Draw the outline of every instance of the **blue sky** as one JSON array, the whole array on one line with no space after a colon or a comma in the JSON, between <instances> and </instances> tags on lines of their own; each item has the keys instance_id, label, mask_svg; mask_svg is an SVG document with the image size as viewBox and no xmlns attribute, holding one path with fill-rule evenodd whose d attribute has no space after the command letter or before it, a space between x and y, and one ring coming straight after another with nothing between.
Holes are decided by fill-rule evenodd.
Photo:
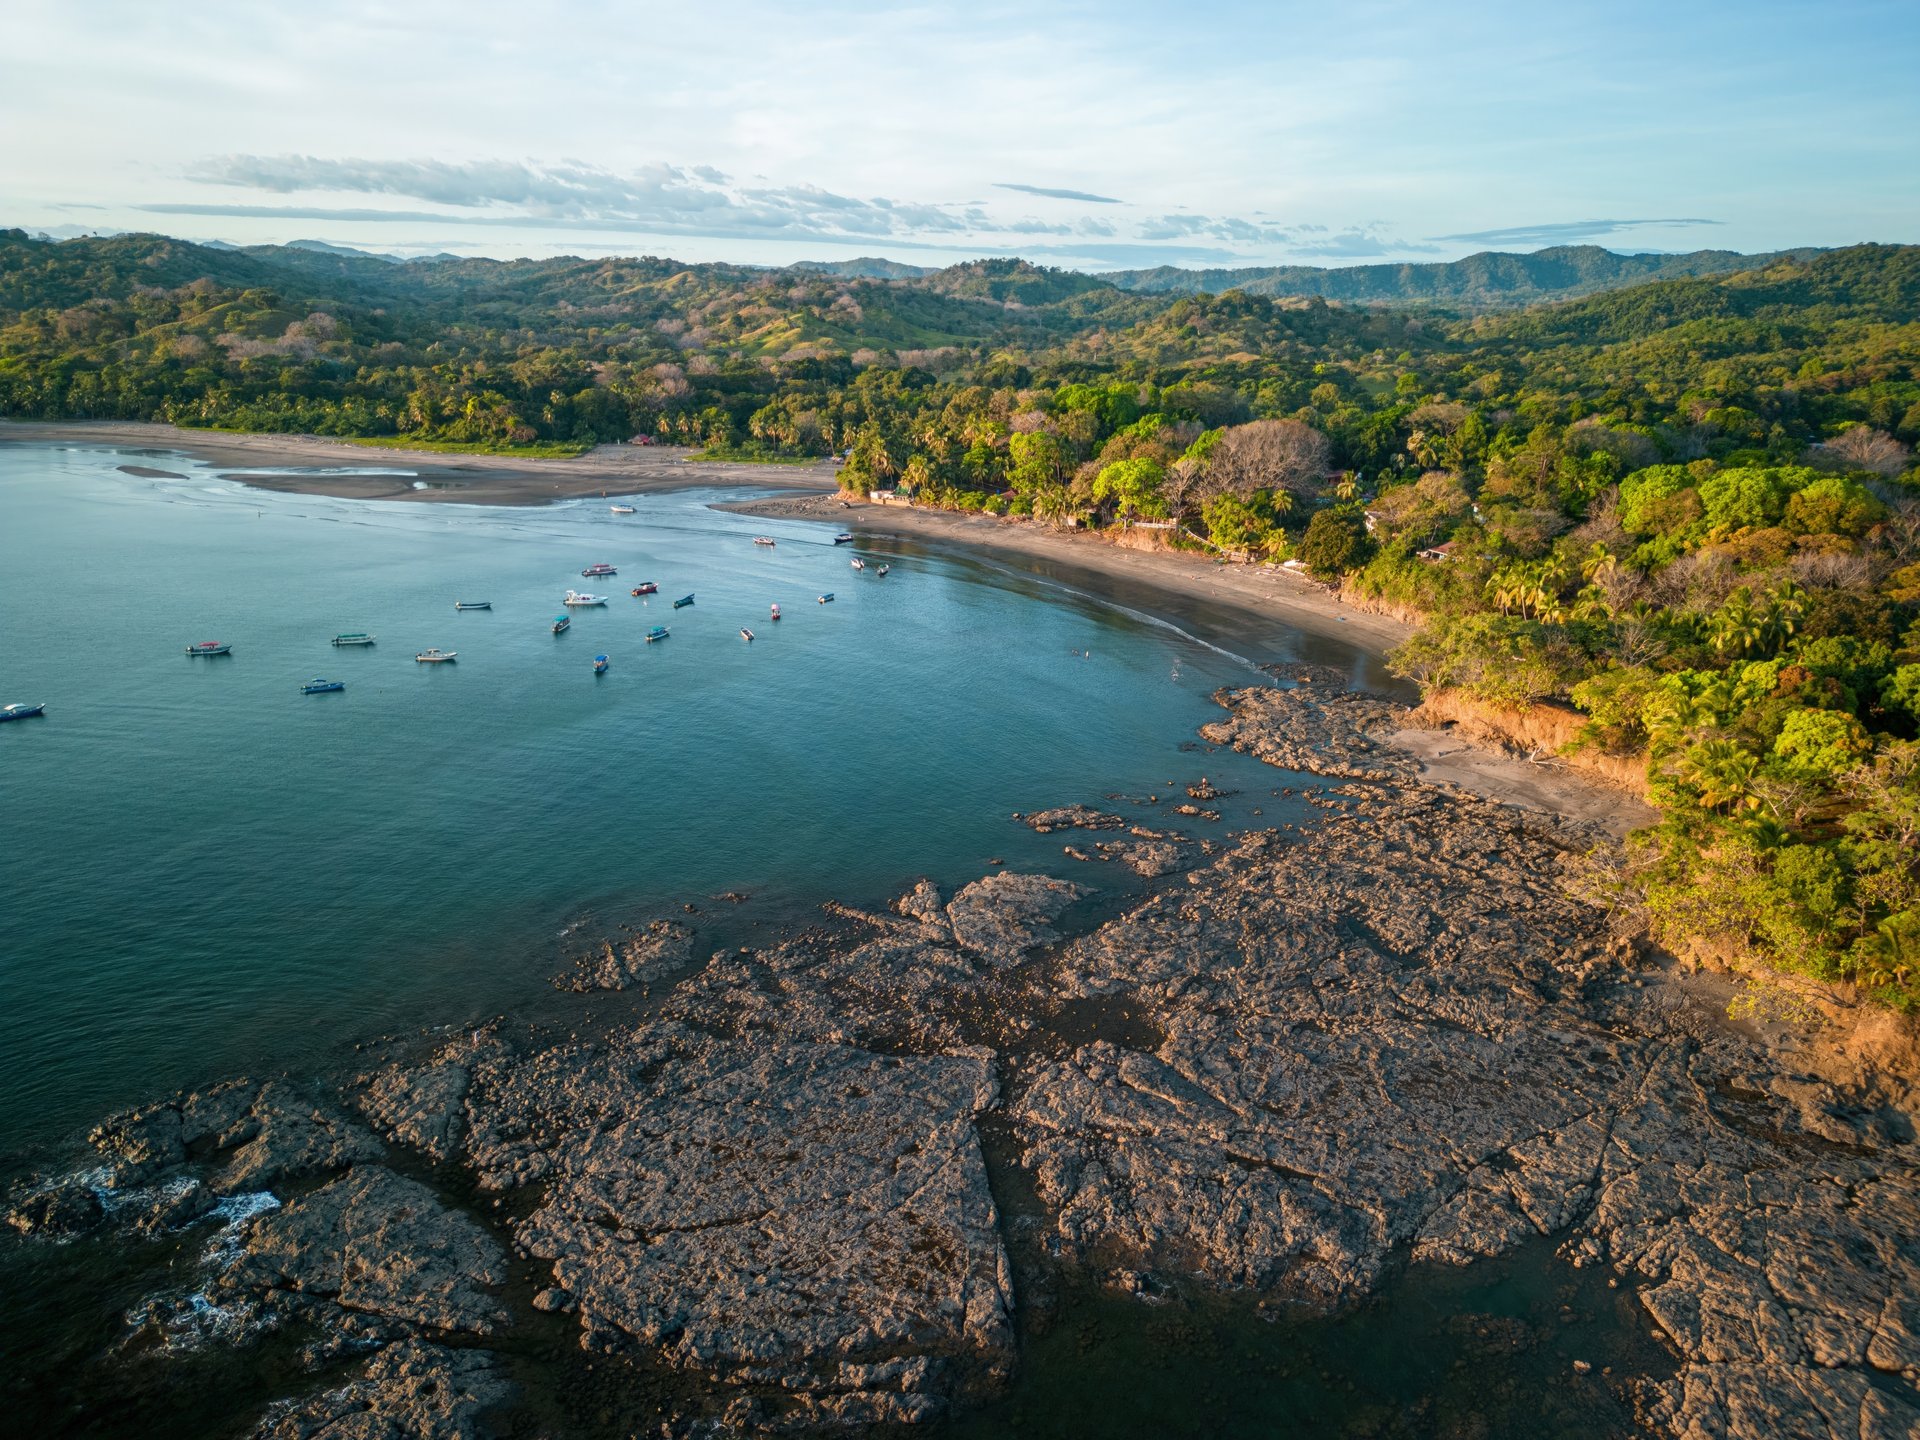
<instances>
[{"instance_id":1,"label":"blue sky","mask_svg":"<svg viewBox=\"0 0 1920 1440\"><path fill-rule=\"evenodd\" d=\"M768 263L874 254L935 266L969 255L1015 253L1076 268L1436 260L1483 250L1594 242L1618 250L1761 249L1920 239L1920 0L1834 0L1830 3L1510 3L877 5L495 3L151 4L149 0L11 0L0 70L0 224L52 231L143 229L244 243L313 238L389 251L517 255L644 253Z\"/></svg>"}]
</instances>

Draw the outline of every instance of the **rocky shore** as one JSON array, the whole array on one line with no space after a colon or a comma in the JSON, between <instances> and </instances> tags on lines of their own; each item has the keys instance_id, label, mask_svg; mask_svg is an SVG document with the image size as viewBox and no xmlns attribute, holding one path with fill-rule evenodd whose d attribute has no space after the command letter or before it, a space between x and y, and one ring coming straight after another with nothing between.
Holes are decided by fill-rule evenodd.
<instances>
[{"instance_id":1,"label":"rocky shore","mask_svg":"<svg viewBox=\"0 0 1920 1440\"><path fill-rule=\"evenodd\" d=\"M1246 1291L1275 1306L1333 1312L1391 1285L1410 1265L1471 1266L1541 1242L1631 1294L1672 1362L1670 1375L1574 1374L1630 1426L1673 1436L1902 1436L1920 1431L1920 1199L1910 1086L1804 1036L1737 1026L1643 949L1630 920L1575 897L1603 832L1429 784L1385 738L1406 721L1401 707L1312 685L1221 693L1224 716L1202 735L1282 767L1311 818L1206 839L1080 805L1019 817L1064 844L1056 875L995 873L947 895L925 882L882 912L835 906L819 925L762 948L709 953L696 930L668 922L594 954L555 984L633 1006L617 1024L556 1038L498 1023L332 1082L238 1081L108 1118L92 1133L93 1166L24 1183L9 1201L18 1244L113 1244L131 1233L183 1237L197 1255L190 1284L128 1316L122 1364L281 1341L298 1345L295 1372L248 1421L262 1437L518 1434L542 1337L561 1333L608 1405L581 1433L685 1435L836 1432L924 1424L1000 1393L1021 1365L1021 1320L1064 1274L1147 1304L1210 1291ZM1109 866L1146 878L1146 895L1102 905Z\"/></svg>"}]
</instances>

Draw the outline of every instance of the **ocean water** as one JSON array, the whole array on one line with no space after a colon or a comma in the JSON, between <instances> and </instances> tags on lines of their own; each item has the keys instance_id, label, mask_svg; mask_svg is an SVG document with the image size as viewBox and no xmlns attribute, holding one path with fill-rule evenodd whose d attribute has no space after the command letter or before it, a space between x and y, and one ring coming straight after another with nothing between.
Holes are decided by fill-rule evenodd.
<instances>
[{"instance_id":1,"label":"ocean water","mask_svg":"<svg viewBox=\"0 0 1920 1440\"><path fill-rule=\"evenodd\" d=\"M117 1107L252 1068L323 1065L358 1038L554 1002L547 979L583 937L732 891L752 900L718 907L736 932L805 913L827 897L876 902L924 874L951 885L978 877L992 861L1059 868L1061 846L1009 821L1010 812L1157 792L1209 772L1238 775L1251 795L1281 780L1249 760L1184 752L1219 686L1262 682L1250 661L1290 657L1340 665L1368 684L1388 684L1376 663L1341 645L1144 595L1058 567L1005 564L880 536L837 548L823 525L753 519L710 509L716 491L640 497L630 517L597 500L523 509L355 501L260 492L175 454L0 445L0 702L44 701L48 716L0 727L0 1152L24 1156ZM567 635L549 632L569 587L612 594L607 609L576 610ZM208 638L233 644L231 657L188 658L185 646ZM344 692L306 697L297 687L315 676L345 681ZM849 568L854 552L891 561L887 578ZM427 646L457 651L455 665L415 664ZM372 632L372 648L333 648L332 635ZM580 577L597 560L618 565L617 580ZM131 476L121 465L176 471L180 479ZM491 600L492 611L455 613L454 600ZM645 603L627 592L645 578L661 586Z\"/></svg>"}]
</instances>

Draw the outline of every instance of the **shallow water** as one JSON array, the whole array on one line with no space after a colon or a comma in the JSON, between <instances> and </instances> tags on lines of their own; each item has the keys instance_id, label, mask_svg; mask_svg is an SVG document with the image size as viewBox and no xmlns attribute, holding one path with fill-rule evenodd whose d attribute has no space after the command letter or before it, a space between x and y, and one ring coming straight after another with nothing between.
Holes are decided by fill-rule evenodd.
<instances>
[{"instance_id":1,"label":"shallow water","mask_svg":"<svg viewBox=\"0 0 1920 1440\"><path fill-rule=\"evenodd\" d=\"M115 467L157 453L8 445L0 453L0 698L46 702L48 717L0 726L0 987L0 1147L19 1155L122 1105L256 1066L316 1066L358 1037L551 1001L545 982L576 935L731 890L755 897L729 924L771 924L831 896L876 901L924 873L950 885L978 877L992 860L1059 867L1060 846L1008 821L1009 812L1185 785L1205 769L1271 784L1275 774L1236 757L1183 753L1217 686L1260 681L1248 659L1299 658L1341 665L1371 684L1385 678L1359 653L1275 626L1246 654L1242 620L1199 605L1173 614L1151 596L1055 567L992 563L895 539L835 548L826 527L715 512L715 491L641 497L626 517L596 499L534 509L411 505L258 492L164 451L158 462L186 479L132 478ZM613 595L607 609L574 610L568 634L549 632L569 587ZM231 657L187 658L184 646L209 638L233 643ZM304 697L297 686L313 676L345 680L345 692ZM851 571L854 551L890 559L889 577ZM333 634L372 632L373 648L333 648ZM459 652L455 665L415 664L430 645ZM619 578L586 581L579 570L605 559ZM454 612L455 599L492 601L491 612ZM647 602L627 594L643 578L662 588ZM671 626L666 643L642 643L651 624Z\"/></svg>"}]
</instances>

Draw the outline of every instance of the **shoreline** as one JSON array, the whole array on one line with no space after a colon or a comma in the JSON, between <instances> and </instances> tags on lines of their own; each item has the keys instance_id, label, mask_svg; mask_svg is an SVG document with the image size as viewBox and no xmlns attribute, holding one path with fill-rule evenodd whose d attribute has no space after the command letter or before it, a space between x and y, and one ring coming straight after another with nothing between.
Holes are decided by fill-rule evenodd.
<instances>
[{"instance_id":1,"label":"shoreline","mask_svg":"<svg viewBox=\"0 0 1920 1440\"><path fill-rule=\"evenodd\" d=\"M1360 649L1378 660L1413 633L1413 627L1391 616L1356 610L1316 583L1272 568L1220 563L1176 550L1128 548L1083 532L1042 528L1026 522L849 500L836 492L719 503L713 509L768 518L802 519L911 538L939 546L1059 563L1148 588L1177 599L1214 604ZM1651 807L1560 762L1528 760L1445 728L1420 726L1414 719L1410 706L1406 724L1384 738L1387 744L1419 761L1425 782L1452 785L1498 802L1600 826L1617 841L1659 817Z\"/></svg>"},{"instance_id":2,"label":"shoreline","mask_svg":"<svg viewBox=\"0 0 1920 1440\"><path fill-rule=\"evenodd\" d=\"M834 468L825 461L793 466L693 460L689 447L604 445L576 458L560 459L452 453L359 445L318 436L192 430L151 421L0 421L0 444L41 444L183 454L215 468L222 477L276 492L374 500L528 506L599 495L613 496L732 485L814 489L833 484ZM305 473L248 474L254 468Z\"/></svg>"}]
</instances>

